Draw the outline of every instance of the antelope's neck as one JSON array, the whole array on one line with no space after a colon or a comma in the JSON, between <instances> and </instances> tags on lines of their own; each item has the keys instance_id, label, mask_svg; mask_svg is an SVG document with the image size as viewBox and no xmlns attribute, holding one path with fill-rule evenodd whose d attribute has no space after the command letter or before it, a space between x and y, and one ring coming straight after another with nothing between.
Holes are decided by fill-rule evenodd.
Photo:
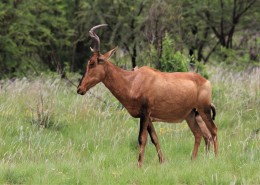
<instances>
[{"instance_id":1,"label":"antelope's neck","mask_svg":"<svg viewBox=\"0 0 260 185\"><path fill-rule=\"evenodd\" d=\"M130 97L129 93L132 86L133 81L135 76L133 71L127 71L120 68L116 66L109 62L108 63L106 67L106 76L104 80L103 81L104 84L117 99L123 104L130 99Z\"/></svg>"}]
</instances>

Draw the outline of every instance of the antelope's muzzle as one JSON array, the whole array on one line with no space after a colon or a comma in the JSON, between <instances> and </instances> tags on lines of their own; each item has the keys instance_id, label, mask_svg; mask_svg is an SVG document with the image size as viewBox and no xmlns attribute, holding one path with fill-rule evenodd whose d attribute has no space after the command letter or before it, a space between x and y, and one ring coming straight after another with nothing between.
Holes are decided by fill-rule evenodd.
<instances>
[{"instance_id":1,"label":"antelope's muzzle","mask_svg":"<svg viewBox=\"0 0 260 185\"><path fill-rule=\"evenodd\" d=\"M77 93L81 95L85 95L86 91L85 92L82 88L78 87L77 92Z\"/></svg>"}]
</instances>

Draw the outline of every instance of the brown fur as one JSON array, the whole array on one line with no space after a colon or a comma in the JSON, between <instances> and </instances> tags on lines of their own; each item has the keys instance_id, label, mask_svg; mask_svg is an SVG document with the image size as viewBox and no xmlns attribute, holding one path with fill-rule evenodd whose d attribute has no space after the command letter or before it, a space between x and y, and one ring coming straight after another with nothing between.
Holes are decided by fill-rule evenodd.
<instances>
[{"instance_id":1,"label":"brown fur","mask_svg":"<svg viewBox=\"0 0 260 185\"><path fill-rule=\"evenodd\" d=\"M217 129L210 115L212 109L214 113L211 102L211 87L210 82L198 74L190 72L182 73L166 73L147 67L136 68L132 71L127 71L119 68L108 61L109 57L114 53L116 48L101 56L97 46L90 59L86 68L86 72L83 76L77 90L78 94L84 95L89 89L101 81L123 105L131 115L136 118L140 118L140 130L138 139L140 147L138 165L141 166L143 162L144 153L148 132L156 148L159 157L159 161L163 162L163 157L155 130L152 123L157 121L177 123L186 120L195 138L194 147L192 155L192 159L196 158L199 145L202 137L205 139L207 152L209 148L209 141L213 140L215 155L218 151L217 136ZM93 31L92 35L97 40L97 36Z\"/></svg>"}]
</instances>

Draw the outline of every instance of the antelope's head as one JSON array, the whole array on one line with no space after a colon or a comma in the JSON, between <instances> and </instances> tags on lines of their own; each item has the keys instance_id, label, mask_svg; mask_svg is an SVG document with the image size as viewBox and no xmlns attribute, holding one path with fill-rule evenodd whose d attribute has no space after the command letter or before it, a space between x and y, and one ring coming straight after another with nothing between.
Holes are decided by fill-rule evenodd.
<instances>
[{"instance_id":1,"label":"antelope's head","mask_svg":"<svg viewBox=\"0 0 260 185\"><path fill-rule=\"evenodd\" d=\"M107 62L109 62L108 60L113 54L116 50L116 48L113 49L106 53L102 55L100 52L100 40L98 36L96 35L95 30L98 28L102 27L107 26L106 24L102 24L100 25L94 26L89 32L89 34L92 39L94 43L94 47L90 48L92 52L92 55L89 60L86 66L85 73L84 73L80 82L77 89L77 93L81 95L83 95L92 87L93 87L100 82L104 80L106 73L105 67Z\"/></svg>"}]
</instances>

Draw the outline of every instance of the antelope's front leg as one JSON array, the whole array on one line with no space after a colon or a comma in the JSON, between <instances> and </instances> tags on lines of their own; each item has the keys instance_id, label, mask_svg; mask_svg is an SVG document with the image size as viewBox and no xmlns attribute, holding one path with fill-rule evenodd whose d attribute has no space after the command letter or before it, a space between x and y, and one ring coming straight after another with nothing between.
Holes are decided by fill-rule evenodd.
<instances>
[{"instance_id":1,"label":"antelope's front leg","mask_svg":"<svg viewBox=\"0 0 260 185\"><path fill-rule=\"evenodd\" d=\"M152 143L153 143L156 148L159 159L159 162L162 163L164 162L164 158L161 150L160 147L157 135L152 122L150 121L152 120L149 120L148 131L149 134L151 138Z\"/></svg>"},{"instance_id":2,"label":"antelope's front leg","mask_svg":"<svg viewBox=\"0 0 260 185\"><path fill-rule=\"evenodd\" d=\"M138 139L139 145L139 154L138 163L138 167L141 167L143 163L145 147L147 140L148 131L147 129L149 124L149 120L148 116L147 111L148 110L145 109L141 110L140 121L140 127Z\"/></svg>"}]
</instances>

